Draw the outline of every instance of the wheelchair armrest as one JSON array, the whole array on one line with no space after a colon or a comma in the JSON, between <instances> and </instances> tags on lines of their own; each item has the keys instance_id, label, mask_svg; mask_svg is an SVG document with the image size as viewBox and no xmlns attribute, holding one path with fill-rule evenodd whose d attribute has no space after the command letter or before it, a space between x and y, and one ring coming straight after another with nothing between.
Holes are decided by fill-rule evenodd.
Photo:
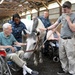
<instances>
[{"instance_id":1,"label":"wheelchair armrest","mask_svg":"<svg viewBox=\"0 0 75 75\"><path fill-rule=\"evenodd\" d=\"M4 49L0 49L0 56L2 56L6 57L7 54L5 50Z\"/></svg>"}]
</instances>

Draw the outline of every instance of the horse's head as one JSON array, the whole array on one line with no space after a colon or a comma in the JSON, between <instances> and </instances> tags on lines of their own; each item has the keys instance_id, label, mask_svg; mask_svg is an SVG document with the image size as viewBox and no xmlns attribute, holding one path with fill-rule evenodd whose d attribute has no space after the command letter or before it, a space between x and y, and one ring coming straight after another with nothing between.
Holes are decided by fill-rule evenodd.
<instances>
[{"instance_id":1,"label":"horse's head","mask_svg":"<svg viewBox=\"0 0 75 75\"><path fill-rule=\"evenodd\" d=\"M30 32L29 36L27 37L27 47L26 50L27 52L24 54L25 58L30 58L31 55L33 54L33 50L35 48L36 42L38 41L37 38L39 36L40 39L43 39L45 35L46 32L45 31L40 31L40 29L39 28L44 27L44 25L43 25L42 21L39 18L35 18L34 20L30 20L29 21L25 19L25 20L23 19L22 21L26 25L28 32ZM38 33L38 31L40 35L37 36ZM42 40L40 41L41 44ZM29 51L29 52L28 52Z\"/></svg>"},{"instance_id":2,"label":"horse's head","mask_svg":"<svg viewBox=\"0 0 75 75\"><path fill-rule=\"evenodd\" d=\"M36 31L40 33L40 38L42 38L43 39L46 33L46 31L41 31L40 28L44 28L44 26L42 22L39 18L37 18L38 22L38 24L36 28Z\"/></svg>"}]
</instances>

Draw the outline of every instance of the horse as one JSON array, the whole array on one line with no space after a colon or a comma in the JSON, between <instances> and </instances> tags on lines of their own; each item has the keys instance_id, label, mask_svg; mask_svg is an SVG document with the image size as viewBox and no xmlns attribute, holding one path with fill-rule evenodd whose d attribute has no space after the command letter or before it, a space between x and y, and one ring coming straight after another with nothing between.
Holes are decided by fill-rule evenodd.
<instances>
[{"instance_id":1,"label":"horse","mask_svg":"<svg viewBox=\"0 0 75 75\"><path fill-rule=\"evenodd\" d=\"M34 64L37 65L38 65L37 55L37 51L39 55L39 63L42 63L43 62L41 50L41 46L43 42L44 37L46 33L46 31L40 31L39 27L40 28L45 26L43 25L42 21L38 18L33 19L35 20L21 19L21 20L26 26L27 30L25 30L27 34L29 34L29 36L28 36L26 42L27 40L26 52L25 50L24 58L29 59L32 55L33 53L34 55ZM25 39L26 38L23 38L23 42ZM24 34L22 31L22 36ZM38 36L38 34L39 34L39 35Z\"/></svg>"}]
</instances>

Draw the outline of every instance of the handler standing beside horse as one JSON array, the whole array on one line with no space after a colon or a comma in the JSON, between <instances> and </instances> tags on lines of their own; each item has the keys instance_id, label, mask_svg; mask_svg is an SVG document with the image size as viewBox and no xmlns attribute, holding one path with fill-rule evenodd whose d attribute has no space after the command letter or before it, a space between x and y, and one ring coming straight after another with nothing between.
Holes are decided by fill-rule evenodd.
<instances>
[{"instance_id":1,"label":"handler standing beside horse","mask_svg":"<svg viewBox=\"0 0 75 75\"><path fill-rule=\"evenodd\" d=\"M51 24L50 20L49 19L49 11L47 9L45 12L44 10L44 15L39 17L43 24L45 28L49 27ZM44 43L44 48L43 52L46 56L48 53L48 46L49 42L47 40L45 44ZM46 36L45 34L44 40L46 40L47 32L46 30Z\"/></svg>"},{"instance_id":2,"label":"handler standing beside horse","mask_svg":"<svg viewBox=\"0 0 75 75\"><path fill-rule=\"evenodd\" d=\"M20 42L22 42L22 31L25 29L27 29L24 23L20 21L21 17L20 18L19 14L15 13L17 14L14 14L12 20L8 22L12 25L12 33L17 41ZM26 34L26 33L25 32L25 34Z\"/></svg>"},{"instance_id":3,"label":"handler standing beside horse","mask_svg":"<svg viewBox=\"0 0 75 75\"><path fill-rule=\"evenodd\" d=\"M42 29L45 30L49 30L55 28L60 22L62 24L61 31L61 37L59 43L59 56L60 60L63 70L63 71L58 73L59 75L63 73L64 73L64 75L65 75L65 73L69 72L70 74L71 75L71 74L74 75L75 75L75 45L74 47L75 43L75 38L74 40L75 37L72 36L75 34L73 34L75 31L75 16L74 12L73 14L71 10L72 4L68 1L66 1L63 5L62 7L63 11L63 13L54 24L49 27L45 29L41 28L42 31Z\"/></svg>"}]
</instances>

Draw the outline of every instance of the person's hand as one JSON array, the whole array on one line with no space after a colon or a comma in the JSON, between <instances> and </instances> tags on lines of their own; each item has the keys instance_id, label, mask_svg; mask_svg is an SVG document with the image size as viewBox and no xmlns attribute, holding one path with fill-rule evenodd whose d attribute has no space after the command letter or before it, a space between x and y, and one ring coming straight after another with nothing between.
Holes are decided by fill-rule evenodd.
<instances>
[{"instance_id":1,"label":"person's hand","mask_svg":"<svg viewBox=\"0 0 75 75\"><path fill-rule=\"evenodd\" d=\"M27 43L22 43L21 47L22 46L27 45Z\"/></svg>"},{"instance_id":2,"label":"person's hand","mask_svg":"<svg viewBox=\"0 0 75 75\"><path fill-rule=\"evenodd\" d=\"M60 38L55 38L53 39L58 41L59 39Z\"/></svg>"},{"instance_id":3,"label":"person's hand","mask_svg":"<svg viewBox=\"0 0 75 75\"><path fill-rule=\"evenodd\" d=\"M15 52L15 48L11 46L8 47L12 50L12 54L13 53Z\"/></svg>"},{"instance_id":4,"label":"person's hand","mask_svg":"<svg viewBox=\"0 0 75 75\"><path fill-rule=\"evenodd\" d=\"M47 29L45 28L39 28L39 30L44 31Z\"/></svg>"},{"instance_id":5,"label":"person's hand","mask_svg":"<svg viewBox=\"0 0 75 75\"><path fill-rule=\"evenodd\" d=\"M19 43L13 46L19 47L27 45L27 43Z\"/></svg>"},{"instance_id":6,"label":"person's hand","mask_svg":"<svg viewBox=\"0 0 75 75\"><path fill-rule=\"evenodd\" d=\"M24 35L22 35L26 38L30 35L28 34Z\"/></svg>"},{"instance_id":7,"label":"person's hand","mask_svg":"<svg viewBox=\"0 0 75 75\"><path fill-rule=\"evenodd\" d=\"M70 21L70 16L67 15L66 18L67 21Z\"/></svg>"}]
</instances>

